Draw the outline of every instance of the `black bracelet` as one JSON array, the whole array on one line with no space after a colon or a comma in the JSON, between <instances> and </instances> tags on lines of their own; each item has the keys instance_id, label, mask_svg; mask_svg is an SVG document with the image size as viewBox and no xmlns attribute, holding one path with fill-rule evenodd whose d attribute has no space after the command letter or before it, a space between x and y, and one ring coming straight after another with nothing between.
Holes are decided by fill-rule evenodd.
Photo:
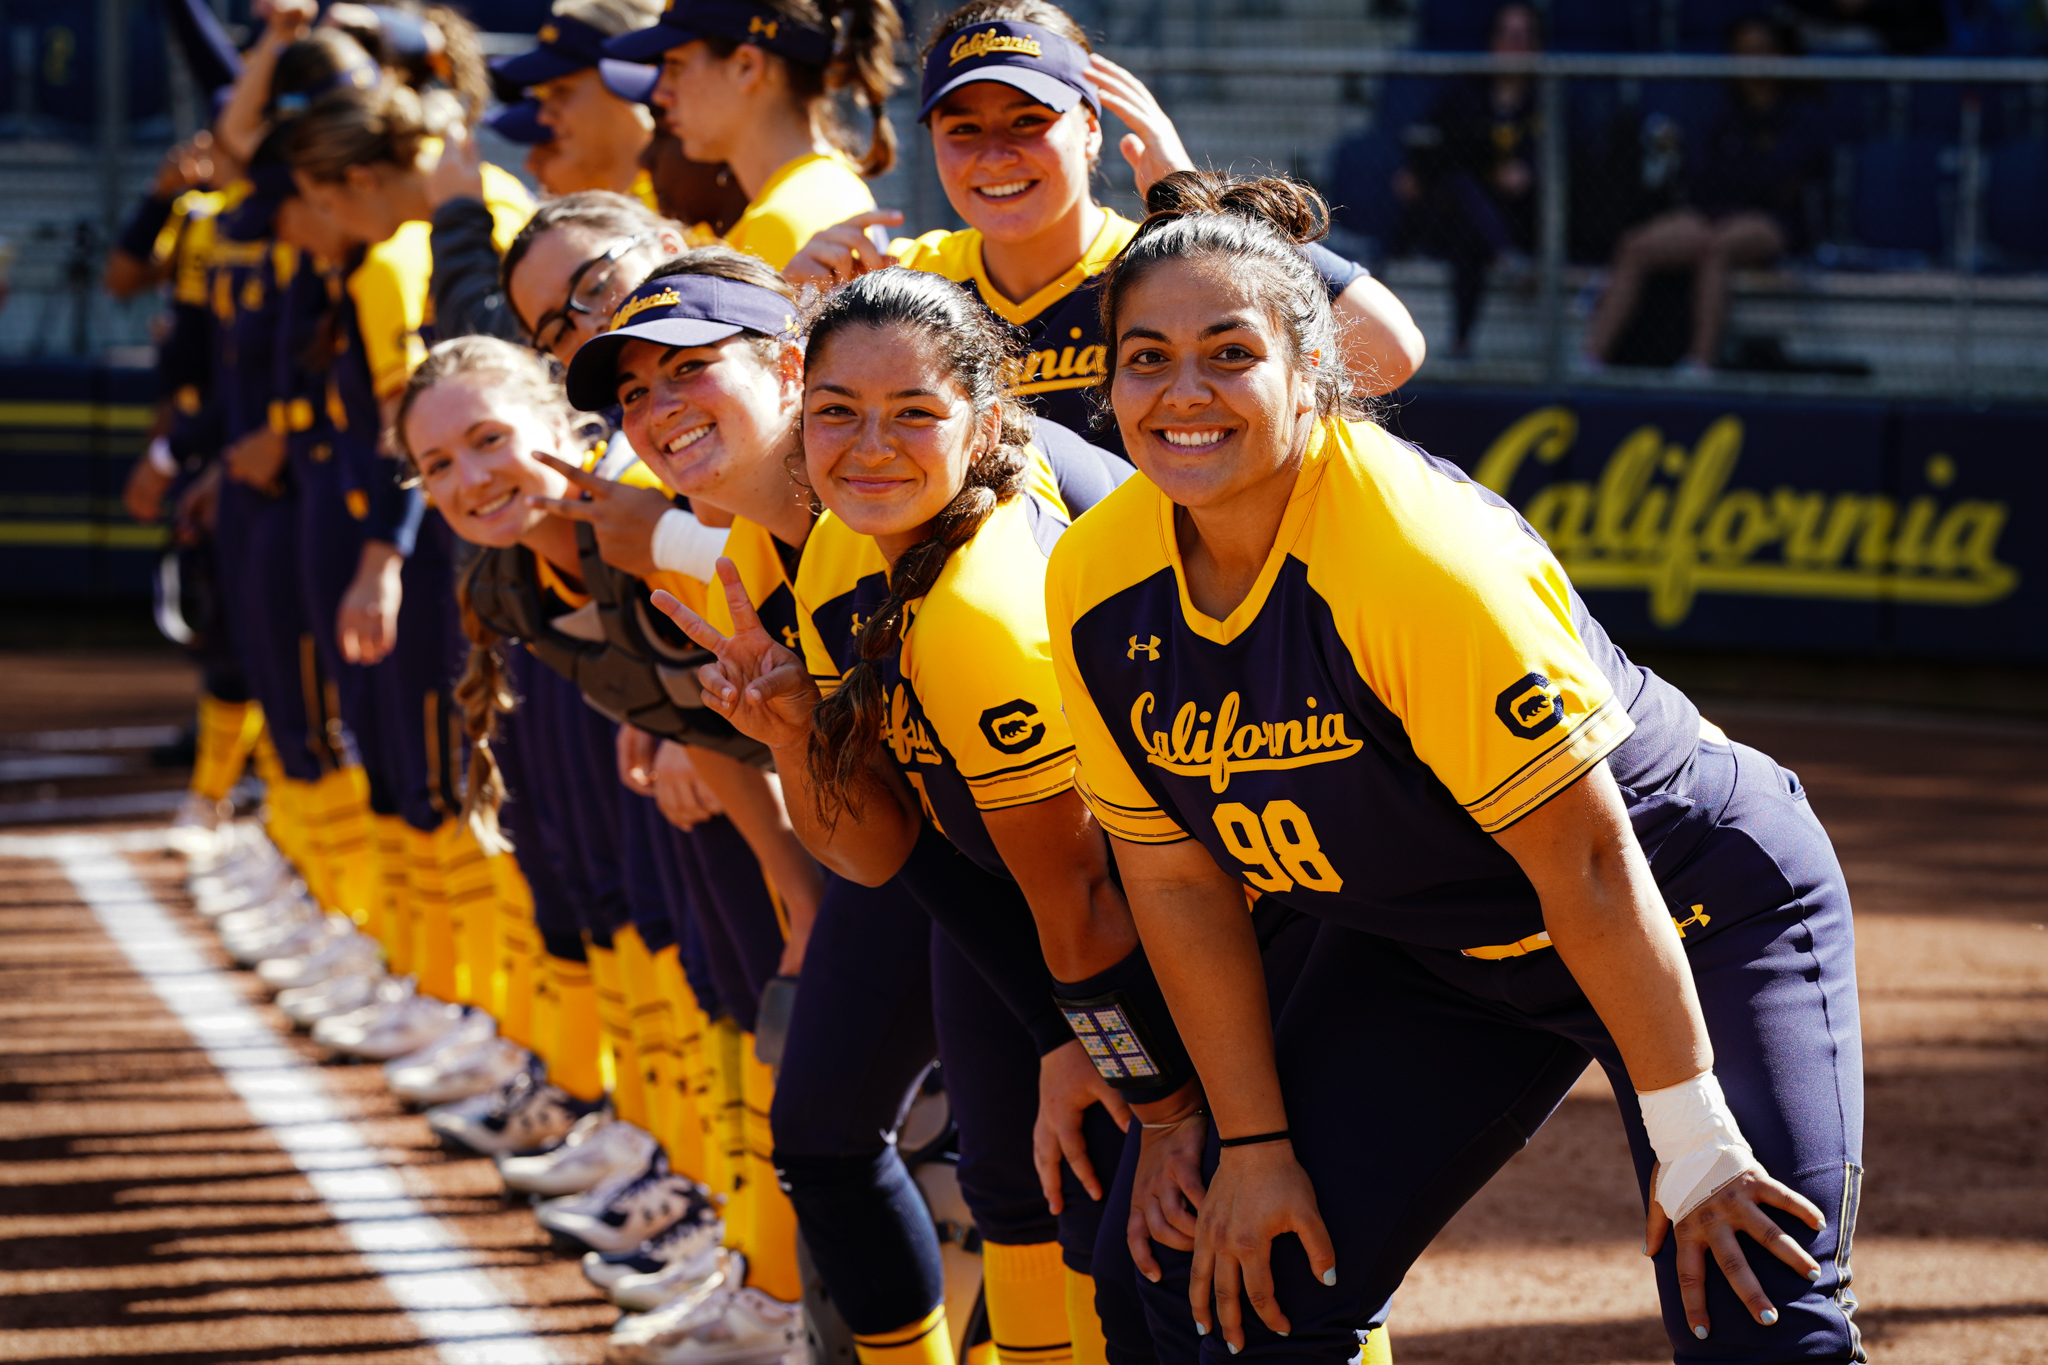
<instances>
[{"instance_id":1,"label":"black bracelet","mask_svg":"<svg viewBox=\"0 0 2048 1365\"><path fill-rule=\"evenodd\" d=\"M1291 1130L1284 1129L1272 1132L1233 1138L1221 1138L1218 1145L1223 1148L1228 1148L1267 1143L1286 1140L1291 1140Z\"/></svg>"}]
</instances>

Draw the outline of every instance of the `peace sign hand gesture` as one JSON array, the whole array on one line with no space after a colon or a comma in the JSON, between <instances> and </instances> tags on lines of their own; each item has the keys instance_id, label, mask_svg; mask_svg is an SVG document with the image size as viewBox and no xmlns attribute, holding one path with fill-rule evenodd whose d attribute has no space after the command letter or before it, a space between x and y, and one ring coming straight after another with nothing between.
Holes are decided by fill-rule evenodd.
<instances>
[{"instance_id":1,"label":"peace sign hand gesture","mask_svg":"<svg viewBox=\"0 0 2048 1365\"><path fill-rule=\"evenodd\" d=\"M653 558L653 539L656 523L674 506L665 492L603 478L544 452L535 452L537 458L589 495L588 499L528 497L528 505L570 520L590 524L595 530L599 551L606 563L641 579L658 570Z\"/></svg>"},{"instance_id":2,"label":"peace sign hand gesture","mask_svg":"<svg viewBox=\"0 0 2048 1365\"><path fill-rule=\"evenodd\" d=\"M671 618L696 644L715 653L717 661L699 668L704 703L745 734L777 751L802 750L809 740L812 713L823 697L799 657L776 641L761 622L731 559L720 557L716 569L736 630L729 639L668 592L657 590L651 595L652 604Z\"/></svg>"}]
</instances>

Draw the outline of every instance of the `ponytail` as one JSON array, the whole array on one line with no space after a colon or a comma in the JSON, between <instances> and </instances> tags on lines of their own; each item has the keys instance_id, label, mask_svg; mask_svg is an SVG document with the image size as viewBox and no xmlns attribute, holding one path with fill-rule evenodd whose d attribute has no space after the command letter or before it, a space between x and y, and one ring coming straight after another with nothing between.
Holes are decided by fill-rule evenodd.
<instances>
[{"instance_id":1,"label":"ponytail","mask_svg":"<svg viewBox=\"0 0 2048 1365\"><path fill-rule=\"evenodd\" d=\"M935 344L948 371L968 397L978 418L994 409L1000 414L996 440L970 462L961 489L934 518L931 536L900 555L888 576L888 596L863 626L857 640L859 659L814 712L806 762L821 821L831 826L843 811L858 816L870 769L883 744L889 705L878 662L899 650L910 603L929 594L954 551L968 545L995 510L1025 490L1030 434L1028 418L1007 392L1016 364L1014 342L980 304L942 276L892 267L866 274L826 296L807 320L806 365L816 363L825 341L852 327L910 330Z\"/></svg>"}]
</instances>

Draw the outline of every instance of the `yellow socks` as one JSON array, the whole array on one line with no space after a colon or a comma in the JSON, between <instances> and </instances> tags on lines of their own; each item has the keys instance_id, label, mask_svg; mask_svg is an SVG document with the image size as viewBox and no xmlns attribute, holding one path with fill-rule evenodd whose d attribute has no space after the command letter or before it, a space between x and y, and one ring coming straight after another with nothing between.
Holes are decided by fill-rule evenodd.
<instances>
[{"instance_id":1,"label":"yellow socks","mask_svg":"<svg viewBox=\"0 0 2048 1365\"><path fill-rule=\"evenodd\" d=\"M370 921L370 903L377 893L375 864L370 854L371 835L367 806L367 779L361 768L340 768L329 771L306 789L304 807L312 862L320 868L320 881L326 890L322 908L349 915L361 927Z\"/></svg>"},{"instance_id":2,"label":"yellow socks","mask_svg":"<svg viewBox=\"0 0 2048 1365\"><path fill-rule=\"evenodd\" d=\"M489 1008L498 1022L499 1034L528 1049L534 1048L533 1018L541 942L534 923L531 891L511 854L498 854L487 860L497 888L495 920L496 936Z\"/></svg>"},{"instance_id":3,"label":"yellow socks","mask_svg":"<svg viewBox=\"0 0 2048 1365\"><path fill-rule=\"evenodd\" d=\"M648 1131L665 1147L677 1126L676 1111L680 1098L676 1085L677 1060L675 1051L676 1011L673 1001L664 992L656 968L656 956L649 952L638 931L629 928L615 936L614 941L630 1016L630 1027L638 1062Z\"/></svg>"},{"instance_id":4,"label":"yellow socks","mask_svg":"<svg viewBox=\"0 0 2048 1365\"><path fill-rule=\"evenodd\" d=\"M497 885L489 859L465 821L456 816L443 821L431 835L449 920L450 945L454 956L454 996L446 997L465 1004L489 1005L491 998L491 978L496 960L497 927L495 908Z\"/></svg>"},{"instance_id":5,"label":"yellow socks","mask_svg":"<svg viewBox=\"0 0 2048 1365\"><path fill-rule=\"evenodd\" d=\"M1062 1264L1066 1308L1075 1365L1108 1365L1106 1339L1095 1304L1095 1283L1092 1276L1082 1274Z\"/></svg>"},{"instance_id":6,"label":"yellow socks","mask_svg":"<svg viewBox=\"0 0 2048 1365\"><path fill-rule=\"evenodd\" d=\"M671 1168L708 1185L705 1136L707 1125L700 1108L709 1083L703 1052L707 1020L682 972L677 948L672 946L654 957L654 970L664 996L675 1010L673 1130L657 1134L669 1153Z\"/></svg>"},{"instance_id":7,"label":"yellow socks","mask_svg":"<svg viewBox=\"0 0 2048 1365\"><path fill-rule=\"evenodd\" d=\"M725 1246L751 1253L747 1238L752 1228L747 1215L744 1170L744 1074L739 1061L742 1035L729 1015L709 1021L703 1033L702 1053L707 1083L700 1100L700 1112L706 1119L704 1130L706 1171L701 1181L724 1200Z\"/></svg>"},{"instance_id":8,"label":"yellow socks","mask_svg":"<svg viewBox=\"0 0 2048 1365\"><path fill-rule=\"evenodd\" d=\"M405 831L410 857L410 889L409 924L411 940L411 968L417 978L420 993L448 1002L456 999L456 955L453 931L434 834L407 825Z\"/></svg>"},{"instance_id":9,"label":"yellow socks","mask_svg":"<svg viewBox=\"0 0 2048 1365\"><path fill-rule=\"evenodd\" d=\"M1394 1358L1388 1328L1384 1325L1370 1333L1363 1344L1360 1356L1356 1358L1358 1365L1393 1365Z\"/></svg>"},{"instance_id":10,"label":"yellow socks","mask_svg":"<svg viewBox=\"0 0 2048 1365\"><path fill-rule=\"evenodd\" d=\"M548 1064L550 1080L579 1100L590 1101L602 1097L604 1087L600 1057L602 1047L597 998L589 964L569 961L550 954L544 959L548 1001L544 1010L537 996L535 1016L536 1048ZM551 1037L542 1030L543 1014L551 1016Z\"/></svg>"},{"instance_id":11,"label":"yellow socks","mask_svg":"<svg viewBox=\"0 0 2048 1365\"><path fill-rule=\"evenodd\" d=\"M247 765L263 732L263 716L259 705L252 701L226 702L202 693L198 699L196 755L189 790L215 803L225 800Z\"/></svg>"},{"instance_id":12,"label":"yellow socks","mask_svg":"<svg viewBox=\"0 0 2048 1365\"><path fill-rule=\"evenodd\" d=\"M856 1352L861 1365L953 1365L954 1359L945 1306L941 1303L923 1318L895 1331L855 1337Z\"/></svg>"},{"instance_id":13,"label":"yellow socks","mask_svg":"<svg viewBox=\"0 0 2048 1365\"><path fill-rule=\"evenodd\" d=\"M743 1168L749 1283L783 1302L796 1302L803 1292L796 1254L796 1218L787 1194L782 1190L772 1164L773 1141L770 1118L774 1087L773 1069L756 1059L754 1035L740 1034L743 1085Z\"/></svg>"},{"instance_id":14,"label":"yellow socks","mask_svg":"<svg viewBox=\"0 0 2048 1365\"><path fill-rule=\"evenodd\" d=\"M610 1062L608 1080L617 1117L645 1129L648 1125L645 1091L632 1029L631 1012L616 944L630 929L615 932L613 947L586 946L606 1052Z\"/></svg>"},{"instance_id":15,"label":"yellow socks","mask_svg":"<svg viewBox=\"0 0 2048 1365\"><path fill-rule=\"evenodd\" d=\"M1074 1359L1067 1305L1066 1271L1057 1242L1018 1246L984 1242L982 1250L986 1307L997 1358L1004 1365L1064 1365Z\"/></svg>"},{"instance_id":16,"label":"yellow socks","mask_svg":"<svg viewBox=\"0 0 2048 1365\"><path fill-rule=\"evenodd\" d=\"M372 814L371 821L377 847L377 867L381 916L378 921L390 972L403 976L414 970L412 934L411 844L406 823L398 816Z\"/></svg>"}]
</instances>

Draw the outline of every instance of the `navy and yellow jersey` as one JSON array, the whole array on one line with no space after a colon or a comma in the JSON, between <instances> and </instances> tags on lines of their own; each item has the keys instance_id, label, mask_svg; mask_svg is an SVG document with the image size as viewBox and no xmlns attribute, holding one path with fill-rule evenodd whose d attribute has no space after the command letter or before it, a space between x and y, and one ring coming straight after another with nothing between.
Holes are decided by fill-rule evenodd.
<instances>
[{"instance_id":1,"label":"navy and yellow jersey","mask_svg":"<svg viewBox=\"0 0 2048 1365\"><path fill-rule=\"evenodd\" d=\"M980 813L1037 803L1071 789L1075 750L1061 710L1041 591L1047 553L1067 525L1063 511L1043 497L1028 490L996 509L968 544L951 554L929 593L910 603L898 650L876 662L888 702L885 741L934 824L957 848L992 874L1009 876ZM806 667L828 694L858 659L858 632L888 596L885 562L875 542L829 514L820 519L805 548L796 586Z\"/></svg>"},{"instance_id":2,"label":"navy and yellow jersey","mask_svg":"<svg viewBox=\"0 0 2048 1365\"><path fill-rule=\"evenodd\" d=\"M264 236L241 240L222 232L214 242L208 289L216 327L216 381L224 423L223 436L229 443L268 424L270 401L275 397L274 358L279 341L282 295L296 272L299 253Z\"/></svg>"},{"instance_id":3,"label":"navy and yellow jersey","mask_svg":"<svg viewBox=\"0 0 2048 1365\"><path fill-rule=\"evenodd\" d=\"M841 154L809 153L784 164L765 182L727 233L724 240L734 248L755 255L780 272L798 252L817 232L875 208L874 197L852 162Z\"/></svg>"},{"instance_id":4,"label":"navy and yellow jersey","mask_svg":"<svg viewBox=\"0 0 2048 1365\"><path fill-rule=\"evenodd\" d=\"M1101 334L1099 276L1133 239L1138 225L1111 210L1104 210L1104 223L1093 241L1069 270L1021 303L1008 300L988 279L983 258L983 237L979 230L937 231L891 245L901 265L974 285L984 306L1012 327L1026 356L1015 394L1033 409L1121 456L1125 454L1119 430L1101 411L1093 390L1108 373L1107 346ZM1324 278L1333 300L1366 270L1316 245L1303 248Z\"/></svg>"},{"instance_id":5,"label":"navy and yellow jersey","mask_svg":"<svg viewBox=\"0 0 2048 1365\"><path fill-rule=\"evenodd\" d=\"M515 176L494 164L486 162L480 168L483 191L483 202L493 221L492 241L501 258L511 243L535 212L535 203L525 187Z\"/></svg>"},{"instance_id":6,"label":"navy and yellow jersey","mask_svg":"<svg viewBox=\"0 0 2048 1365\"><path fill-rule=\"evenodd\" d=\"M1546 546L1507 504L1457 470L1365 423L1326 422L1316 431L1268 560L1244 601L1219 622L1190 603L1175 535L1175 506L1146 478L1133 478L1076 525L1053 554L1046 592L1062 692L1081 761L1075 784L1110 833L1134 844L1200 839L1220 866L1291 907L1403 941L1450 949L1511 943L1543 928L1534 888L1493 838L1606 759L1654 860L1658 824L1684 803L1702 728L1698 713L1679 691L1627 660L1590 616Z\"/></svg>"},{"instance_id":7,"label":"navy and yellow jersey","mask_svg":"<svg viewBox=\"0 0 2048 1365\"><path fill-rule=\"evenodd\" d=\"M793 652L802 654L797 607L794 591L799 562L810 546L791 547L778 540L766 528L745 518L734 517L723 554L731 560L763 626L771 636ZM648 578L650 586L666 588L729 638L735 631L724 590L717 584L705 585L682 574L663 571ZM674 579L697 593L697 601L671 585Z\"/></svg>"},{"instance_id":8,"label":"navy and yellow jersey","mask_svg":"<svg viewBox=\"0 0 2048 1365\"><path fill-rule=\"evenodd\" d=\"M225 196L216 192L189 191L174 201L171 216L156 241L156 257L165 267L170 290L166 332L157 349L156 372L159 398L170 405L170 420L165 436L175 457L211 456L220 444L221 419L214 376L216 353L215 328L209 288L218 218Z\"/></svg>"},{"instance_id":9,"label":"navy and yellow jersey","mask_svg":"<svg viewBox=\"0 0 2048 1365\"><path fill-rule=\"evenodd\" d=\"M322 268L303 254L283 298L273 384L274 392L269 414L271 428L285 438L288 456L297 474L304 475L321 466L322 482L332 486L335 471L334 424L326 398L331 372L330 356L319 353L323 340L332 348L330 317L341 304L341 271Z\"/></svg>"},{"instance_id":10,"label":"navy and yellow jersey","mask_svg":"<svg viewBox=\"0 0 2048 1365\"><path fill-rule=\"evenodd\" d=\"M384 449L381 441L383 402L397 396L425 352L420 333L431 266L425 223L407 223L392 238L360 251L339 272L339 288L330 295L334 311L329 329L334 353L324 378L320 415L331 428L346 507L368 539L390 543L409 555L426 510L419 490L403 487L403 463Z\"/></svg>"},{"instance_id":11,"label":"navy and yellow jersey","mask_svg":"<svg viewBox=\"0 0 2048 1365\"><path fill-rule=\"evenodd\" d=\"M347 276L346 288L351 299L374 397L387 400L401 394L411 373L425 358L426 346L422 332L426 323L432 267L429 222L405 222L393 236L366 249L359 264Z\"/></svg>"}]
</instances>

